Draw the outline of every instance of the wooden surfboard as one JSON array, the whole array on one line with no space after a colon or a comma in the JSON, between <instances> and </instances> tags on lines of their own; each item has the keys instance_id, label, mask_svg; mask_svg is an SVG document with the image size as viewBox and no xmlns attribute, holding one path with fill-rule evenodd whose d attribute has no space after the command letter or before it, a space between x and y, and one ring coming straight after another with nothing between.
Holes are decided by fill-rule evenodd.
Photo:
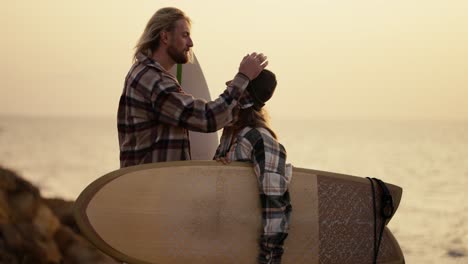
<instances>
[{"instance_id":1,"label":"wooden surfboard","mask_svg":"<svg viewBox=\"0 0 468 264\"><path fill-rule=\"evenodd\" d=\"M179 64L172 68L171 73L176 76L184 91L189 94L193 95L195 98L199 98L211 101L210 93L203 73L199 62L193 53L193 62L181 65ZM191 131L189 132L191 156L192 160L212 160L217 147L219 143L217 134L216 132L210 133L202 133Z\"/></svg>"},{"instance_id":2,"label":"wooden surfboard","mask_svg":"<svg viewBox=\"0 0 468 264\"><path fill-rule=\"evenodd\" d=\"M261 228L261 216L256 177L251 164L236 162L226 165L213 161L181 161L141 165L122 169L107 174L89 185L80 195L75 203L74 216L83 234L102 251L122 261L129 263L199 264L206 263L255 263L258 252L257 242ZM290 191L292 208L290 233L285 242L285 251L282 264L319 263L359 264L372 263L374 239L374 221L372 191L370 183L366 178L307 169L294 168ZM389 229L385 228L380 248L378 263L404 263L404 258L399 245ZM401 199L402 188L388 184L396 210ZM379 198L381 193L376 187L376 194ZM376 198L377 206L380 200Z\"/></svg>"}]
</instances>

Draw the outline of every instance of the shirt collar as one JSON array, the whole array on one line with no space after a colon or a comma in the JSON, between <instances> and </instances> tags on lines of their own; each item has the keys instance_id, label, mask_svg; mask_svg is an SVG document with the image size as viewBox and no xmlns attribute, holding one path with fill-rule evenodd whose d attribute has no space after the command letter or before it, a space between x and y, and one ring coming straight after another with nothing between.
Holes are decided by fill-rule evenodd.
<instances>
[{"instance_id":1,"label":"shirt collar","mask_svg":"<svg viewBox=\"0 0 468 264\"><path fill-rule=\"evenodd\" d=\"M136 56L136 60L139 62L148 66L151 66L165 72L167 71L156 61L151 58L150 58L142 53L143 52L138 52Z\"/></svg>"},{"instance_id":2,"label":"shirt collar","mask_svg":"<svg viewBox=\"0 0 468 264\"><path fill-rule=\"evenodd\" d=\"M245 109L253 106L254 104L253 100L251 96L247 90L246 89L243 93L243 94L239 100L239 102L238 103L241 109Z\"/></svg>"}]
</instances>

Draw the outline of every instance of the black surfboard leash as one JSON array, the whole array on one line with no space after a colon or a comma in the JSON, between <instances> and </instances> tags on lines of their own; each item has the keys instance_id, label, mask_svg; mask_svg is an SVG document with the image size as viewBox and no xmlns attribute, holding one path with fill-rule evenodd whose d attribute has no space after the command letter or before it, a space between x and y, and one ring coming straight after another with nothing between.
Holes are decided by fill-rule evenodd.
<instances>
[{"instance_id":1,"label":"black surfboard leash","mask_svg":"<svg viewBox=\"0 0 468 264\"><path fill-rule=\"evenodd\" d=\"M373 264L377 264L378 255L385 225L386 221L392 217L394 213L393 197L392 197L391 193L384 182L382 180L375 178L365 177L370 181L371 185L372 193L373 211L374 221L374 251ZM376 197L376 193L374 185L374 181L376 181L382 192L381 203L381 214L382 222L379 235L377 239L377 214Z\"/></svg>"}]
</instances>

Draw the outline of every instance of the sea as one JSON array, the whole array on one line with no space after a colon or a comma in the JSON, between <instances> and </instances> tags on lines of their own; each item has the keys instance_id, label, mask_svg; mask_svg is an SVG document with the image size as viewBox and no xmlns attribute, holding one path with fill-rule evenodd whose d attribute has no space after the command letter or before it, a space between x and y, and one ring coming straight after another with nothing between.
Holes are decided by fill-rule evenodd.
<instances>
[{"instance_id":1,"label":"sea","mask_svg":"<svg viewBox=\"0 0 468 264\"><path fill-rule=\"evenodd\" d=\"M424 264L468 264L468 121L397 121L375 120L307 120L273 119L271 123L288 153L288 161L297 167L336 172L364 177L375 177L403 188L402 202L388 226L400 244L407 263ZM42 196L73 200L90 183L99 177L119 168L119 155L116 119L112 117L48 117L0 116L0 166L14 170L40 188Z\"/></svg>"}]
</instances>

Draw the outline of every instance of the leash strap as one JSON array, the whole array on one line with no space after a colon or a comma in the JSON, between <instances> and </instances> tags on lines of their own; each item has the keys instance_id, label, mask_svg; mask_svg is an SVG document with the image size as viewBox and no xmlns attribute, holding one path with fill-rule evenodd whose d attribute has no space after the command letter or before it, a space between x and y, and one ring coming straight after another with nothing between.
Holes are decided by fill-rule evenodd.
<instances>
[{"instance_id":1,"label":"leash strap","mask_svg":"<svg viewBox=\"0 0 468 264\"><path fill-rule=\"evenodd\" d=\"M381 180L376 178L372 178L367 177L371 184L372 196L373 207L374 225L374 253L373 264L377 264L377 260L384 229L386 221L392 217L394 213L393 199L391 193L384 182ZM376 181L382 192L381 203L381 214L382 222L379 235L377 239L377 214L376 197L376 193L374 185L374 181Z\"/></svg>"}]
</instances>

